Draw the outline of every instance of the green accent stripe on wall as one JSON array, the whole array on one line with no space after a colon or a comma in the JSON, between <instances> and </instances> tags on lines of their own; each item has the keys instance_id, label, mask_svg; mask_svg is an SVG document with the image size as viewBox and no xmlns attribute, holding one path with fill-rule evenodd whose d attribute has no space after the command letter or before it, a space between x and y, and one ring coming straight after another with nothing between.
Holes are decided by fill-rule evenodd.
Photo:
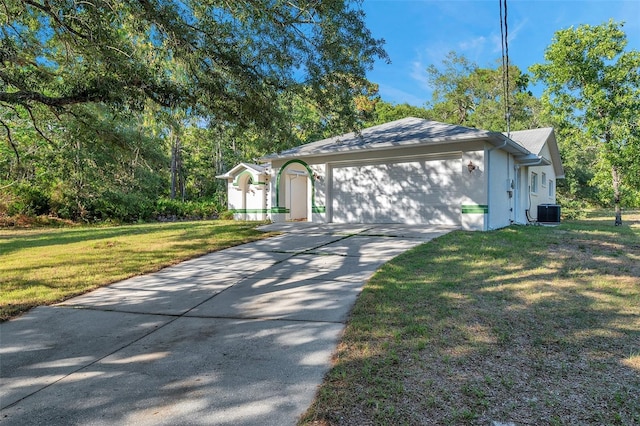
<instances>
[{"instance_id":1,"label":"green accent stripe on wall","mask_svg":"<svg viewBox=\"0 0 640 426\"><path fill-rule=\"evenodd\" d=\"M326 213L326 206L313 206L312 208L312 212L315 213Z\"/></svg>"},{"instance_id":2,"label":"green accent stripe on wall","mask_svg":"<svg viewBox=\"0 0 640 426\"><path fill-rule=\"evenodd\" d=\"M488 206L486 205L462 205L462 213L465 214L487 214L488 212Z\"/></svg>"},{"instance_id":3,"label":"green accent stripe on wall","mask_svg":"<svg viewBox=\"0 0 640 426\"><path fill-rule=\"evenodd\" d=\"M233 213L267 213L270 211L267 209L230 209L229 211Z\"/></svg>"},{"instance_id":4,"label":"green accent stripe on wall","mask_svg":"<svg viewBox=\"0 0 640 426\"><path fill-rule=\"evenodd\" d=\"M269 212L272 213L288 213L291 211L285 207L272 207Z\"/></svg>"}]
</instances>

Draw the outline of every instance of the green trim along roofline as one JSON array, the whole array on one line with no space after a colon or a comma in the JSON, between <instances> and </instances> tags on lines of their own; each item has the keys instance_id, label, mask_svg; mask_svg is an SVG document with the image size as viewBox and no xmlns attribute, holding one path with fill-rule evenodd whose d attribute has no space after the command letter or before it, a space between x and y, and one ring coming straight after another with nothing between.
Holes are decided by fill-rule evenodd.
<instances>
[{"instance_id":1,"label":"green trim along roofline","mask_svg":"<svg viewBox=\"0 0 640 426\"><path fill-rule=\"evenodd\" d=\"M487 205L463 205L461 206L462 214L487 214L489 209Z\"/></svg>"}]
</instances>

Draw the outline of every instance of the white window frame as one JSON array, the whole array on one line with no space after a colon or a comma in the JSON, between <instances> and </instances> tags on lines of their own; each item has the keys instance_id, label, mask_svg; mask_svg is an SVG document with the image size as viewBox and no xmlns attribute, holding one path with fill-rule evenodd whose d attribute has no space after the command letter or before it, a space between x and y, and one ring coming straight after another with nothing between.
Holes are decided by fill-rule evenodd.
<instances>
[{"instance_id":1,"label":"white window frame","mask_svg":"<svg viewBox=\"0 0 640 426\"><path fill-rule=\"evenodd\" d=\"M531 183L530 190L532 194L537 194L538 190L538 174L534 172L531 172Z\"/></svg>"},{"instance_id":2,"label":"white window frame","mask_svg":"<svg viewBox=\"0 0 640 426\"><path fill-rule=\"evenodd\" d=\"M542 172L541 175L541 185L542 187L546 187L547 185L547 177L545 172Z\"/></svg>"},{"instance_id":3,"label":"white window frame","mask_svg":"<svg viewBox=\"0 0 640 426\"><path fill-rule=\"evenodd\" d=\"M554 181L552 180L548 180L549 184L548 193L549 197L554 197Z\"/></svg>"}]
</instances>

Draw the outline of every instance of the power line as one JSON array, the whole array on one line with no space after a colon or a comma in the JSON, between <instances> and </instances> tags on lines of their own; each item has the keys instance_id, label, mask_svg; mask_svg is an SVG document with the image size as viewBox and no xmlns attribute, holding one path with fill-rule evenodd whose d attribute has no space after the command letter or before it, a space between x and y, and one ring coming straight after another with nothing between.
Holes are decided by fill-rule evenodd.
<instances>
[{"instance_id":1,"label":"power line","mask_svg":"<svg viewBox=\"0 0 640 426\"><path fill-rule=\"evenodd\" d=\"M506 123L507 137L510 137L510 109L509 102L510 104L509 96L510 92L509 81L509 63L508 40L507 6L507 0L499 0L500 8L500 22L501 36L502 58L502 68L503 74L502 78L503 82L505 119Z\"/></svg>"}]
</instances>

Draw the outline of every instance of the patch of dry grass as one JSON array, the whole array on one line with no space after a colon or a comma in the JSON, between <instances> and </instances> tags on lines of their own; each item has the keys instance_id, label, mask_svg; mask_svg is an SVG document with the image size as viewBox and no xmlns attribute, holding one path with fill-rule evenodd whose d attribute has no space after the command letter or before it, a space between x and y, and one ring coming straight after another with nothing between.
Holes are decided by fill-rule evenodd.
<instances>
[{"instance_id":1,"label":"patch of dry grass","mask_svg":"<svg viewBox=\"0 0 640 426\"><path fill-rule=\"evenodd\" d=\"M367 284L356 305L330 370L302 424L339 425L391 424L397 425L514 423L518 425L640 424L640 213L625 214L625 226L614 227L611 215L564 223L557 227L513 227L489 233L455 232L405 253L384 266Z\"/></svg>"}]
</instances>

